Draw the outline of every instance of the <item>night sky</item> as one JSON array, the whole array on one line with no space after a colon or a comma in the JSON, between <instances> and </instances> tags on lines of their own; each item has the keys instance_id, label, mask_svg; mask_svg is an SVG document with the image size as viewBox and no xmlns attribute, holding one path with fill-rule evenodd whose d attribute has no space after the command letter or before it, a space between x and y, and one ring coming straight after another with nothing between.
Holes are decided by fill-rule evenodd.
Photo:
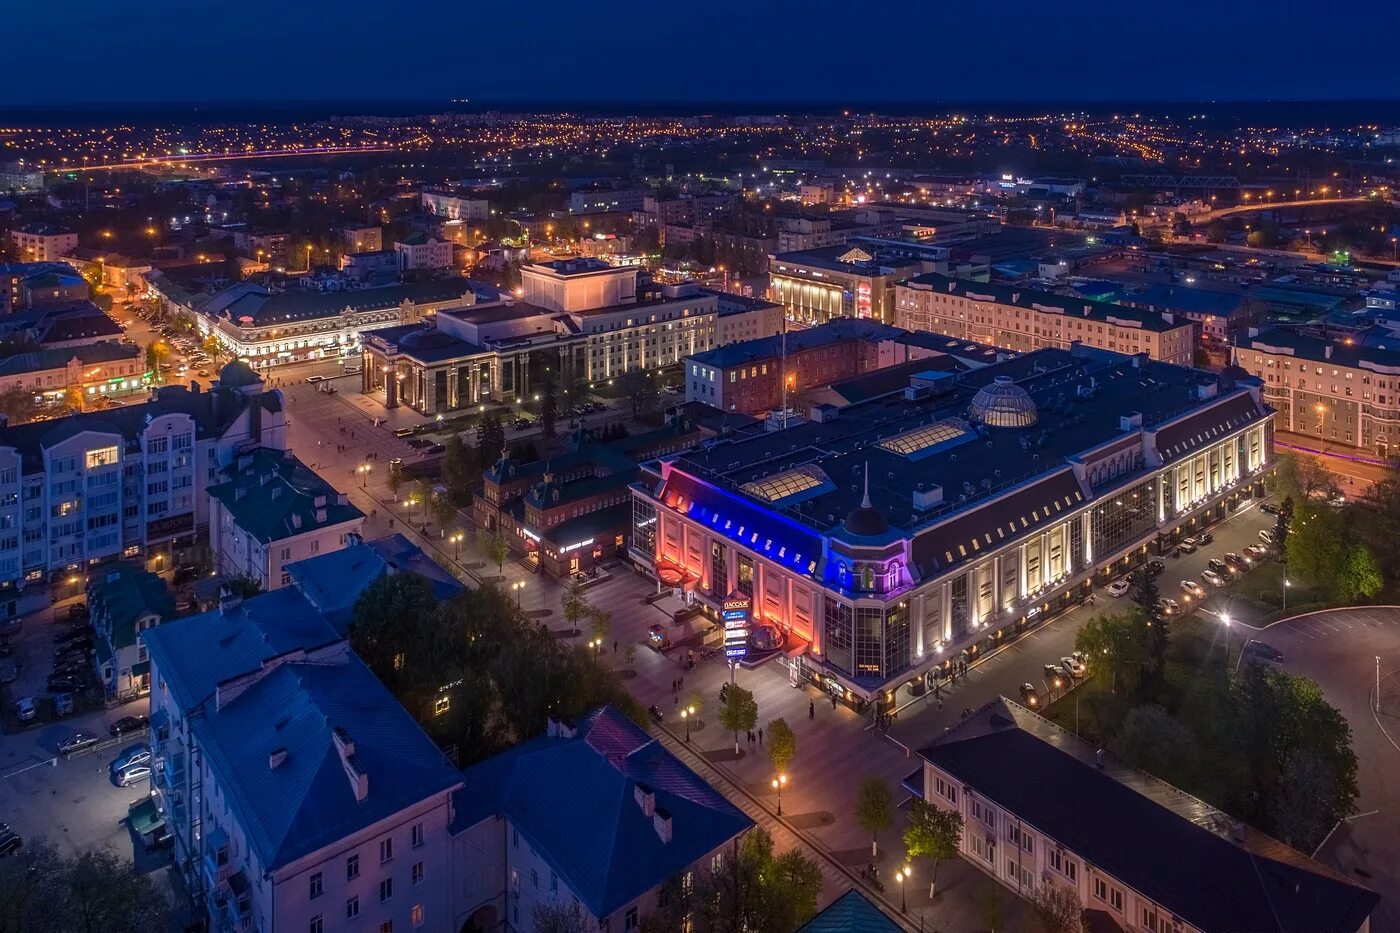
<instances>
[{"instance_id":1,"label":"night sky","mask_svg":"<svg viewBox=\"0 0 1400 933\"><path fill-rule=\"evenodd\" d=\"M712 0L707 3L625 0L592 3L515 0L328 0L205 2L194 0L67 0L58 11L42 3L16 3L6 14L8 80L0 84L0 104L203 101L441 100L585 103L630 101L847 103L894 102L1400 98L1400 0L1281 2L1226 0L1145 3L1138 0L958 0Z\"/></svg>"}]
</instances>

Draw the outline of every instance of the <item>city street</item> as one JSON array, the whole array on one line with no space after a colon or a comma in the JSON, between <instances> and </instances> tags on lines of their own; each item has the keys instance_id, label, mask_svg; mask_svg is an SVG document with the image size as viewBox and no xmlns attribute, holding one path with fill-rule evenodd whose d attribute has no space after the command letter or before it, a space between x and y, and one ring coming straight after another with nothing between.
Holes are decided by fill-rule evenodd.
<instances>
[{"instance_id":1,"label":"city street","mask_svg":"<svg viewBox=\"0 0 1400 933\"><path fill-rule=\"evenodd\" d=\"M1358 759L1359 794L1354 815L1340 825L1324 843L1316 856L1344 874L1384 895L1372 919L1372 930L1400 930L1400 906L1389 896L1400 889L1400 768L1400 607L1357 607L1310 614L1274 623L1256 635L1285 654L1284 669L1317 681L1327 700L1343 713L1352 729L1352 745ZM1380 686L1379 711L1375 708L1378 662Z\"/></svg>"}]
</instances>

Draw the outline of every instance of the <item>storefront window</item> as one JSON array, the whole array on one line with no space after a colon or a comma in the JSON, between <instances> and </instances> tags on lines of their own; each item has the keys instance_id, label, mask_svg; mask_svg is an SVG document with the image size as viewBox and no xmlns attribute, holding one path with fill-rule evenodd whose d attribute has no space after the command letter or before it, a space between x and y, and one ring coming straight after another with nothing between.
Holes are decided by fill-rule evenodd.
<instances>
[{"instance_id":1,"label":"storefront window","mask_svg":"<svg viewBox=\"0 0 1400 933\"><path fill-rule=\"evenodd\" d=\"M883 674L883 646L882 642L883 614L880 608L857 608L855 615L855 666L857 675L873 674L877 676Z\"/></svg>"},{"instance_id":2,"label":"storefront window","mask_svg":"<svg viewBox=\"0 0 1400 933\"><path fill-rule=\"evenodd\" d=\"M649 500L633 496L633 530L632 539L638 549L648 554L655 554L656 534L656 512L654 504Z\"/></svg>"},{"instance_id":3,"label":"storefront window","mask_svg":"<svg viewBox=\"0 0 1400 933\"><path fill-rule=\"evenodd\" d=\"M834 668L848 674L852 673L853 615L851 606L828 595L825 599L825 615L824 624L826 655L826 661Z\"/></svg>"},{"instance_id":4,"label":"storefront window","mask_svg":"<svg viewBox=\"0 0 1400 933\"><path fill-rule=\"evenodd\" d=\"M728 595L728 582L726 548L718 542L712 542L711 549L711 569L710 590L713 595L721 597Z\"/></svg>"},{"instance_id":5,"label":"storefront window","mask_svg":"<svg viewBox=\"0 0 1400 933\"><path fill-rule=\"evenodd\" d=\"M752 598L754 586L754 570L752 557L741 553L737 558L737 589Z\"/></svg>"},{"instance_id":6,"label":"storefront window","mask_svg":"<svg viewBox=\"0 0 1400 933\"><path fill-rule=\"evenodd\" d=\"M911 652L909 613L907 603L902 602L887 609L885 620L885 676L893 676L909 667Z\"/></svg>"}]
</instances>

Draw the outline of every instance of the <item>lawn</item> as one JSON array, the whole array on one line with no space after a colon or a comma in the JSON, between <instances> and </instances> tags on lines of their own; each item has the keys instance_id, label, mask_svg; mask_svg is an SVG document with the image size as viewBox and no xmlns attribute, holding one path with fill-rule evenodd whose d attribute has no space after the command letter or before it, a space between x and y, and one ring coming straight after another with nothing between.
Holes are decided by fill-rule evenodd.
<instances>
[{"instance_id":1,"label":"lawn","mask_svg":"<svg viewBox=\"0 0 1400 933\"><path fill-rule=\"evenodd\" d=\"M1255 611L1250 617L1251 622L1269 621L1284 615L1284 566L1281 562L1270 560L1246 573L1240 581L1232 585L1230 592L1234 600L1247 602ZM1327 593L1317 587L1304 585L1296 580L1290 580L1287 595L1288 615L1309 611L1329 605Z\"/></svg>"}]
</instances>

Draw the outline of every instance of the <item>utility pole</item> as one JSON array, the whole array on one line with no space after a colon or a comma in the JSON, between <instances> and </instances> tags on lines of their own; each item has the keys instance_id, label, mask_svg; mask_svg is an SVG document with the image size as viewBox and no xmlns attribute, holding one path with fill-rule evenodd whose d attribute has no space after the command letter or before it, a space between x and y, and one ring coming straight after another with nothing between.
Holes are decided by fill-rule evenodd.
<instances>
[{"instance_id":1,"label":"utility pole","mask_svg":"<svg viewBox=\"0 0 1400 933\"><path fill-rule=\"evenodd\" d=\"M1375 713L1381 712L1381 681L1380 666L1381 660L1380 656L1375 656Z\"/></svg>"}]
</instances>

